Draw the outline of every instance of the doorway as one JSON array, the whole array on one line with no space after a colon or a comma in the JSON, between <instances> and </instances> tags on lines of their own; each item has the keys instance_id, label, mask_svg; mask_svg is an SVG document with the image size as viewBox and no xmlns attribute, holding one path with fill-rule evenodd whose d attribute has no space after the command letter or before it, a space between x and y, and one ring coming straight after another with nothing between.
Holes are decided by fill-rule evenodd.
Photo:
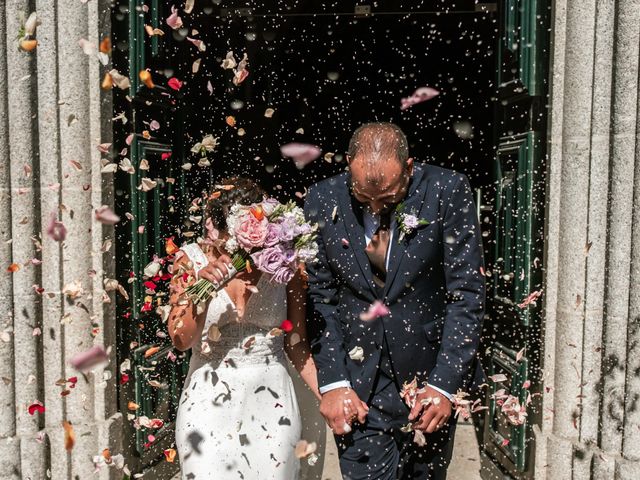
<instances>
[{"instance_id":1,"label":"doorway","mask_svg":"<svg viewBox=\"0 0 640 480\"><path fill-rule=\"evenodd\" d=\"M352 131L366 121L391 121L399 125L409 138L411 156L417 160L457 170L467 174L475 191L485 240L485 262L491 274L496 253L496 184L500 172L496 160L506 124L497 101L506 78L496 66L513 60L500 40L509 25L504 16L509 6L475 0L406 2L379 1L374 3L298 1L284 8L276 2L222 2L218 0L197 0L191 14L183 13L184 1L119 0L113 8L114 66L132 79L130 90L114 94L115 117L124 111L129 122L114 121L114 134L119 146L132 143L127 153L137 173L116 181L116 207L124 221L119 224L117 247L121 283L133 285L131 297L119 300L119 362L131 361L131 379L120 386L121 412L132 399L142 406L134 415L162 419L164 426L150 445L147 430L130 428L125 433L125 442L136 455L130 464L134 470L163 469L162 452L171 445L173 418L188 358L182 355L170 361L165 328L155 308L164 301L162 278L151 291L141 272L154 256L165 257L168 239L178 244L191 240L201 227L188 212L189 203L216 182L233 174L255 177L267 191L280 199L297 198L301 203L306 186L345 169L344 154ZM281 155L280 146L294 141L319 146L323 155L302 169ZM235 85L232 70L220 67L229 51L237 62L247 53L249 77ZM425 85L440 92L435 98L402 111L401 100ZM198 166L202 154L190 152L192 147L210 134L218 145L206 155L205 166ZM179 10L184 27L173 30L165 24L173 3ZM154 87L138 79L138 72L150 71ZM139 189L145 177L156 181L153 190ZM489 345L497 323L486 322ZM163 29L164 35L149 35L144 26ZM516 216L503 233L508 237L518 224ZM144 356L153 345L160 348L154 355ZM168 80L177 79L182 86L176 90ZM501 463L497 456L488 455L489 462ZM148 170L137 169L144 159ZM484 415L475 419L482 427ZM480 427L479 440L486 435Z\"/></svg>"}]
</instances>

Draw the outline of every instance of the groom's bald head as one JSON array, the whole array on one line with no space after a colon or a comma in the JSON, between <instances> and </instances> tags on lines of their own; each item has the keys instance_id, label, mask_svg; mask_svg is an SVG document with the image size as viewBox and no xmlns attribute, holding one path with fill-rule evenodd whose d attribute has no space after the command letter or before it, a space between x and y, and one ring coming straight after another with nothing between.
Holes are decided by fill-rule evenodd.
<instances>
[{"instance_id":1,"label":"groom's bald head","mask_svg":"<svg viewBox=\"0 0 640 480\"><path fill-rule=\"evenodd\" d=\"M353 134L349 144L348 155L351 160L361 158L368 163L372 167L382 160L394 159L402 164L406 162L409 157L408 150L408 143L406 137L400 128L396 124L385 122L374 122L361 125Z\"/></svg>"},{"instance_id":2,"label":"groom's bald head","mask_svg":"<svg viewBox=\"0 0 640 480\"><path fill-rule=\"evenodd\" d=\"M357 201L366 205L375 213L386 210L400 201L404 198L413 169L413 161L408 154L408 146L406 136L395 124L379 122L364 124L355 131L349 144L348 158L352 181L352 192Z\"/></svg>"}]
</instances>

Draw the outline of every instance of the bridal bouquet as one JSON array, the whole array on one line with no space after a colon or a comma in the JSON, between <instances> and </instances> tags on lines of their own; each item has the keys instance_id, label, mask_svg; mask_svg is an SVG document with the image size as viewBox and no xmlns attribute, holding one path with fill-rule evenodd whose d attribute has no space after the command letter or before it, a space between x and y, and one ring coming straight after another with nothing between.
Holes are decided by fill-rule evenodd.
<instances>
[{"instance_id":1,"label":"bridal bouquet","mask_svg":"<svg viewBox=\"0 0 640 480\"><path fill-rule=\"evenodd\" d=\"M278 283L286 284L294 275L300 262L312 261L318 253L318 246L315 240L317 225L312 225L306 222L302 209L292 201L283 204L272 198L267 198L261 202L250 206L235 204L231 207L226 221L229 235L224 247L231 255L232 265L226 279L228 280L236 274L253 266L259 270L272 276L272 280ZM200 279L184 290L195 304L206 300L222 287L204 279Z\"/></svg>"}]
</instances>

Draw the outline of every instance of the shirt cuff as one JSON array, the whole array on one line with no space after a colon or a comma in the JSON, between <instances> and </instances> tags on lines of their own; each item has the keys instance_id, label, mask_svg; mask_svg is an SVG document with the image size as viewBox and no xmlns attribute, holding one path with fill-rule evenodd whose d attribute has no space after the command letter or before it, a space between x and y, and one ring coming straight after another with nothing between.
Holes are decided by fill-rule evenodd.
<instances>
[{"instance_id":1,"label":"shirt cuff","mask_svg":"<svg viewBox=\"0 0 640 480\"><path fill-rule=\"evenodd\" d=\"M350 382L346 380L342 380L340 381L334 382L323 386L318 388L321 395L329 391L339 388L352 388L352 386Z\"/></svg>"},{"instance_id":2,"label":"shirt cuff","mask_svg":"<svg viewBox=\"0 0 640 480\"><path fill-rule=\"evenodd\" d=\"M452 403L454 403L454 396L447 392L433 385L428 384L430 385L429 386L443 395Z\"/></svg>"}]
</instances>

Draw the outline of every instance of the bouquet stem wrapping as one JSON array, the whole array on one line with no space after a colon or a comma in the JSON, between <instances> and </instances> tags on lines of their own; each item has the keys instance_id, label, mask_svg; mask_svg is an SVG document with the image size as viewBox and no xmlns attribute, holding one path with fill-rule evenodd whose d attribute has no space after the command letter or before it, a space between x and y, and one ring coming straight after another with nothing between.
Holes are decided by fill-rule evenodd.
<instances>
[{"instance_id":1,"label":"bouquet stem wrapping","mask_svg":"<svg viewBox=\"0 0 640 480\"><path fill-rule=\"evenodd\" d=\"M233 254L231 259L232 265L228 273L222 283L213 283L205 279L200 279L184 290L193 303L197 304L201 302L206 302L209 298L214 297L216 292L220 290L223 286L239 272L246 270L247 264L247 260L250 258L248 253L242 249Z\"/></svg>"}]
</instances>

